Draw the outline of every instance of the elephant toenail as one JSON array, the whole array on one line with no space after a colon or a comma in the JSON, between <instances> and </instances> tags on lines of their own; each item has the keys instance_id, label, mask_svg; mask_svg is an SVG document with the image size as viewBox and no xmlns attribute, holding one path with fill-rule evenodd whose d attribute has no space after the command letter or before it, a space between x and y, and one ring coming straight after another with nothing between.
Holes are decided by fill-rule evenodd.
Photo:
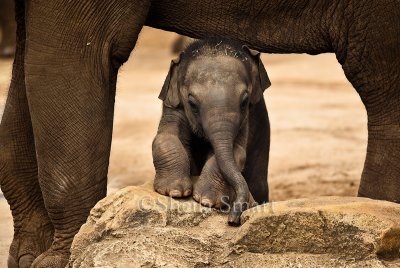
<instances>
[{"instance_id":1,"label":"elephant toenail","mask_svg":"<svg viewBox=\"0 0 400 268\"><path fill-rule=\"evenodd\" d=\"M184 192L184 196L190 196L192 192L191 190L187 190Z\"/></svg>"},{"instance_id":2,"label":"elephant toenail","mask_svg":"<svg viewBox=\"0 0 400 268\"><path fill-rule=\"evenodd\" d=\"M201 200L201 204L204 206L208 207L212 207L213 205L212 201L210 199L206 198L202 199Z\"/></svg>"},{"instance_id":3,"label":"elephant toenail","mask_svg":"<svg viewBox=\"0 0 400 268\"><path fill-rule=\"evenodd\" d=\"M181 197L182 195L180 191L176 190L172 190L171 192L170 190L169 196L174 198L177 197Z\"/></svg>"}]
</instances>

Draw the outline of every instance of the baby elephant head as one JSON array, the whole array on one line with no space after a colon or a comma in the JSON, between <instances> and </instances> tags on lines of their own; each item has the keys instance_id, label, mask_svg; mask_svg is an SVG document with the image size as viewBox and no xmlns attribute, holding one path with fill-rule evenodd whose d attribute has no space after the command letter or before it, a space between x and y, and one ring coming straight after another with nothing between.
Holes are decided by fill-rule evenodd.
<instances>
[{"instance_id":1,"label":"baby elephant head","mask_svg":"<svg viewBox=\"0 0 400 268\"><path fill-rule=\"evenodd\" d=\"M170 69L159 97L164 101L164 105L171 108L183 109L194 132L210 141L212 146L219 166L224 177L236 192L236 202L247 202L249 194L248 188L239 168L235 163L233 151L235 141L239 133L247 127L249 108L261 100L263 96L263 91L270 86L269 78L261 61L259 53L230 40L216 39L198 41L190 45L180 56L177 60L172 61ZM230 218L234 223L239 220L240 212Z\"/></svg>"}]
</instances>

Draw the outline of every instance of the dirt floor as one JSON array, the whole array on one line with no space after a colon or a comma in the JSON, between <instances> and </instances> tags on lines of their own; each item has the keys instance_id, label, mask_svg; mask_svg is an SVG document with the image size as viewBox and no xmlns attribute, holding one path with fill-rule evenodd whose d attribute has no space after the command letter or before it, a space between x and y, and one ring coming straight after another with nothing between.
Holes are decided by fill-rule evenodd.
<instances>
[{"instance_id":1,"label":"dirt floor","mask_svg":"<svg viewBox=\"0 0 400 268\"><path fill-rule=\"evenodd\" d=\"M270 199L274 201L304 197L331 195L352 196L356 195L366 151L367 135L366 113L359 97L345 77L334 55L327 54L318 56L300 55L266 55L262 57L273 85L264 94L270 116L272 131L269 175ZM153 179L154 174L151 152L151 143L156 131L161 111L161 102L157 97L168 70L171 58L170 46L177 35L152 29L145 29L142 33L132 57L121 69L117 86L115 121L109 173L109 193L128 185L137 185ZM12 238L12 219L5 200L0 193L0 267L5 267L6 258L9 244ZM2 60L0 64L0 116L2 111L10 74L12 62Z\"/></svg>"}]
</instances>

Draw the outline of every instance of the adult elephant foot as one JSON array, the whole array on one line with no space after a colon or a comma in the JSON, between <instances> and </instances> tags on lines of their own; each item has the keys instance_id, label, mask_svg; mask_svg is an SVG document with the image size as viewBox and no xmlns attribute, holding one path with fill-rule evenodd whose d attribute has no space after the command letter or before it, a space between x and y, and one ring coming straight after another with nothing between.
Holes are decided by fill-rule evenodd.
<instances>
[{"instance_id":1,"label":"adult elephant foot","mask_svg":"<svg viewBox=\"0 0 400 268\"><path fill-rule=\"evenodd\" d=\"M30 267L33 262L37 257L48 249L52 243L53 237L54 229L46 214L34 211L30 216L26 217L18 230L15 234L10 248L10 254L8 258L8 267L13 268L21 268Z\"/></svg>"},{"instance_id":2,"label":"adult elephant foot","mask_svg":"<svg viewBox=\"0 0 400 268\"><path fill-rule=\"evenodd\" d=\"M65 267L68 263L69 258L70 254L69 252L64 252L64 253L50 249L49 250L40 255L32 264L30 267L33 268L54 268Z\"/></svg>"},{"instance_id":3,"label":"adult elephant foot","mask_svg":"<svg viewBox=\"0 0 400 268\"><path fill-rule=\"evenodd\" d=\"M375 199L385 200L400 203L400 149L400 124L395 125L369 126L369 139L368 143L367 156L359 190L359 196Z\"/></svg>"}]
</instances>

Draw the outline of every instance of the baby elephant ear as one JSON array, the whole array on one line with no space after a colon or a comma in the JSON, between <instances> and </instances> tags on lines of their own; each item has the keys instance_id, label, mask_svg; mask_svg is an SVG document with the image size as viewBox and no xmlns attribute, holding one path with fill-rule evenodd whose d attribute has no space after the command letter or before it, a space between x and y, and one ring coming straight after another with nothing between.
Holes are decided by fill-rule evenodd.
<instances>
[{"instance_id":1,"label":"baby elephant ear","mask_svg":"<svg viewBox=\"0 0 400 268\"><path fill-rule=\"evenodd\" d=\"M163 100L164 105L171 108L176 108L180 104L180 100L178 86L178 68L180 61L181 57L183 53L182 52L178 58L171 61L170 68L161 91L159 95L159 99Z\"/></svg>"},{"instance_id":2,"label":"baby elephant ear","mask_svg":"<svg viewBox=\"0 0 400 268\"><path fill-rule=\"evenodd\" d=\"M255 63L255 65L252 69L253 82L252 91L250 95L250 102L254 104L260 101L263 96L263 92L272 85L269 79L268 75L260 57L261 53L255 50L251 49L247 46L243 46L243 47L252 57Z\"/></svg>"}]
</instances>

